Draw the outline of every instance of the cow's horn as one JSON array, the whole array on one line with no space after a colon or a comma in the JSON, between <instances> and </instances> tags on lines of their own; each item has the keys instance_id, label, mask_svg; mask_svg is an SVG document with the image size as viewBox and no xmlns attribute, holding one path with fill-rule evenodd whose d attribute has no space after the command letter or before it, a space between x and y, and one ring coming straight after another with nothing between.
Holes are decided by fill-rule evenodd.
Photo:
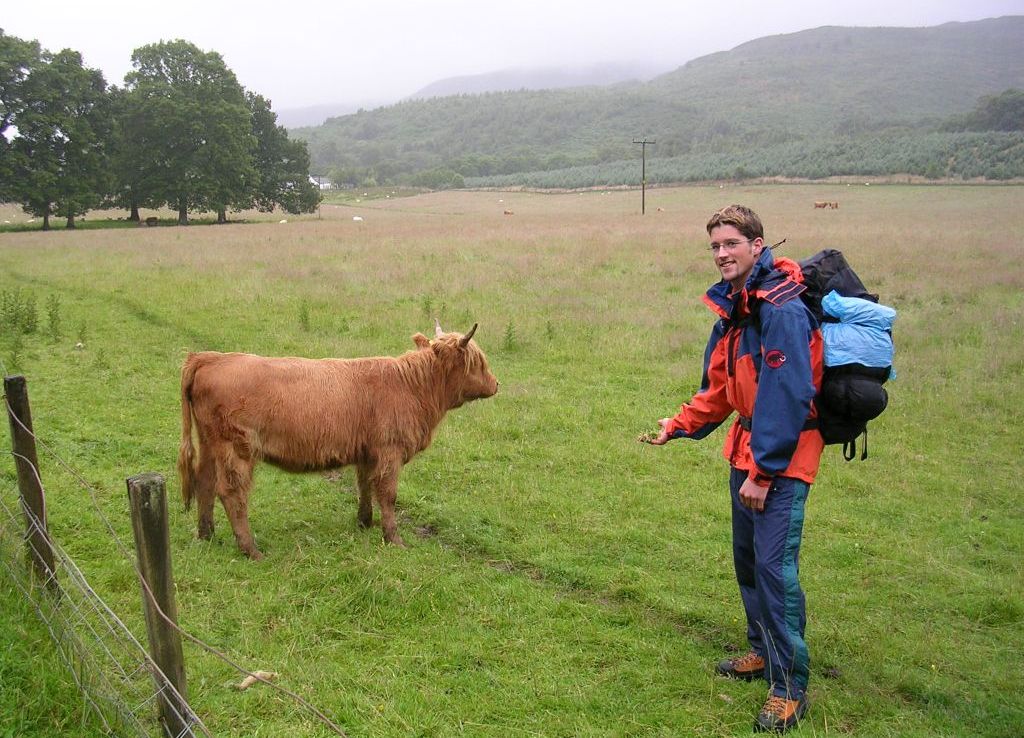
<instances>
[{"instance_id":1,"label":"cow's horn","mask_svg":"<svg viewBox=\"0 0 1024 738\"><path fill-rule=\"evenodd\" d=\"M478 323L474 323L473 327L472 327L468 333L464 335L460 342L460 346L464 347L468 345L478 326Z\"/></svg>"},{"instance_id":2,"label":"cow's horn","mask_svg":"<svg viewBox=\"0 0 1024 738\"><path fill-rule=\"evenodd\" d=\"M441 326L439 320L435 318L435 335L438 339L443 335L443 331Z\"/></svg>"}]
</instances>

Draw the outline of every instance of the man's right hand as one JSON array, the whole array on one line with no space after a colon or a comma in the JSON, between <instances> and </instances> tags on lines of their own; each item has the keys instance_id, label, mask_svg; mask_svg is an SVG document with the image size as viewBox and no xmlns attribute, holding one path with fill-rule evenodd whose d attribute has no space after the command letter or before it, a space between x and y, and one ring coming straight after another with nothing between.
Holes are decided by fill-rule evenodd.
<instances>
[{"instance_id":1,"label":"man's right hand","mask_svg":"<svg viewBox=\"0 0 1024 738\"><path fill-rule=\"evenodd\" d=\"M643 434L639 440L643 442L658 446L666 444L670 438L668 431L666 429L670 419L668 418L663 418L658 421L661 429L660 432L656 437L651 434Z\"/></svg>"}]
</instances>

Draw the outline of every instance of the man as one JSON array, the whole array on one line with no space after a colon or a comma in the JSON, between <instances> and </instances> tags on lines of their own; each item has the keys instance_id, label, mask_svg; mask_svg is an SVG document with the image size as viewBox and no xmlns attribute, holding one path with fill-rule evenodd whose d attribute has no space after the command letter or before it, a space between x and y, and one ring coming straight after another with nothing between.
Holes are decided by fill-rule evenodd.
<instances>
[{"instance_id":1,"label":"man","mask_svg":"<svg viewBox=\"0 0 1024 738\"><path fill-rule=\"evenodd\" d=\"M707 224L711 252L722 279L707 291L704 301L718 317L706 349L701 388L675 417L660 419L661 433L647 441L660 446L675 438L703 439L736 411L739 415L726 435L723 453L731 466L732 527L735 570L747 619L750 653L718 663L718 674L749 680L763 676L771 684L768 697L754 724L754 730L783 732L798 723L807 708L808 652L804 641L805 599L798 581L798 559L806 497L817 472L823 441L816 427L813 399L821 385L823 346L817 323L798 296L803 290L798 264L786 258L775 259L765 246L761 221L751 209L734 204L715 213Z\"/></svg>"}]
</instances>

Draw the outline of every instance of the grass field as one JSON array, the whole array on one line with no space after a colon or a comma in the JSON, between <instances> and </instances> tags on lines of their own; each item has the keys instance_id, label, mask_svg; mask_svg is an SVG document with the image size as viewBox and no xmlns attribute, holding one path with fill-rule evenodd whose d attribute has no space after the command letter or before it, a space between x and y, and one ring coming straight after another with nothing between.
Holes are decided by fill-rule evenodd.
<instances>
[{"instance_id":1,"label":"grass field","mask_svg":"<svg viewBox=\"0 0 1024 738\"><path fill-rule=\"evenodd\" d=\"M0 233L0 290L36 301L37 332L19 338L0 325L0 355L6 372L27 375L36 430L98 489L101 509L131 542L124 478L146 470L167 474L179 616L183 627L251 668L270 670L355 736L747 736L766 688L715 678L714 661L745 645L740 602L732 572L726 463L721 457L722 429L706 440L653 448L635 441L694 392L712 316L699 299L715 276L702 225L719 206L740 201L761 213L769 241L788 239L780 254L802 258L823 247L841 247L867 284L897 309L897 380L890 385L891 408L871 426L869 460L847 463L830 447L808 504L800 575L808 600L812 708L798 735L913 736L1012 736L1024 726L1024 522L1016 480L1024 410L1024 187L802 186L650 189L643 217L638 191L559 194L452 192L324 205L317 215L218 226ZM187 350L210 349L319 357L397 354L412 349L411 334L432 331L434 315L451 331L481 324L476 335L502 385L497 396L451 412L429 449L405 468L398 492L407 551L381 545L379 529L357 529L353 473L293 476L259 467L249 515L264 561L242 559L219 506L213 542L197 541L194 520L177 505L176 456L180 432L178 369ZM84 490L50 460L42 461L51 531L110 605L143 637L139 589ZM216 736L322 736L330 734L307 714L266 688L231 689L240 677L221 662L186 643L190 701ZM77 718L55 658L42 658L33 704L0 697L0 736L101 735ZM4 593L0 600L0 676L22 652L21 607ZM15 476L10 462L0 465L4 491ZM838 210L815 210L814 200L839 201Z\"/></svg>"}]
</instances>

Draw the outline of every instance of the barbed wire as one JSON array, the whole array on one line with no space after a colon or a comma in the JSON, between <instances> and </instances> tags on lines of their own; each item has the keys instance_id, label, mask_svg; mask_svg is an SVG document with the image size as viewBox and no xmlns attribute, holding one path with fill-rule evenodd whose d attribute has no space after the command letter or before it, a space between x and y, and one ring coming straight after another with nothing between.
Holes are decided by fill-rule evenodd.
<instances>
[{"instance_id":1,"label":"barbed wire","mask_svg":"<svg viewBox=\"0 0 1024 738\"><path fill-rule=\"evenodd\" d=\"M183 629L164 612L137 565L135 556L124 543L100 506L96 488L17 417L4 394L8 418L34 439L35 443L88 492L92 506L122 554L130 564L150 605L162 620L187 640L249 678L262 683L289 698L312 714L337 735L347 738L343 730L309 701L292 691L267 679L262 673L247 669L217 649ZM206 736L210 735L205 726L131 633L89 585L76 565L48 535L45 524L22 502L21 507L28 524L28 532L21 536L22 542L31 546L33 554L38 558L40 553L29 540L34 532L46 539L55 557L55 570L75 572L69 579L94 602L93 609L104 614L102 618L108 631L122 630L145 657L143 662L131 672L149 671L163 686L134 708L126 709L113 698L104 700L116 707L118 715L134 716L146 704L158 700L162 691L170 692L173 699L165 699L164 704L183 706L182 714L176 714L180 724L186 726L178 738L193 735L190 730L194 725ZM61 655L90 704L94 707L106 726L107 718L91 696L87 694L86 683L81 673L75 671L71 660L61 649L64 632L74 633L65 621L57 632L50 624L54 616L36 599L31 598L36 611L47 626ZM31 469L41 490L43 486L37 467L23 456L11 451L12 456L22 459ZM124 675L130 672L113 657L117 671ZM57 572L51 572L46 585L57 582ZM90 624L86 627L95 635L103 633ZM10 513L10 509L0 497L0 504L4 512ZM103 645L102 638L98 638L102 650L112 657L112 653ZM18 586L29 597L32 587ZM4 536L4 526L0 525L0 545ZM81 658L84 647L74 650ZM58 550L60 554L60 565L56 565ZM5 565L13 575L12 567L4 561ZM58 585L61 593L67 588Z\"/></svg>"}]
</instances>

